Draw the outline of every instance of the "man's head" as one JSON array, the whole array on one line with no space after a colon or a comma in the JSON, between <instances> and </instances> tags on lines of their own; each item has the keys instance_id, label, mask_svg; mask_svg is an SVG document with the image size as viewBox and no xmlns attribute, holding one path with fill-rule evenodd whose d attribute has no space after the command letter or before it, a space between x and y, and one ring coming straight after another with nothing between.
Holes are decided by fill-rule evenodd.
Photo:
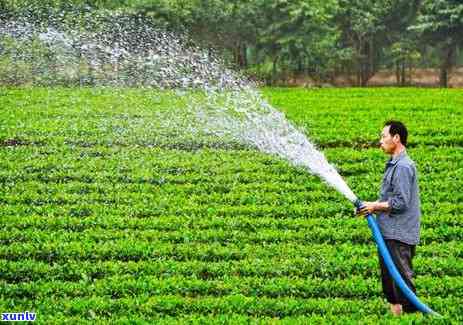
<instances>
[{"instance_id":1,"label":"man's head","mask_svg":"<svg viewBox=\"0 0 463 325\"><path fill-rule=\"evenodd\" d=\"M383 151L388 154L394 154L400 152L407 144L408 131L404 124L398 121L391 120L386 122L382 131L381 136L380 142L380 146Z\"/></svg>"}]
</instances>

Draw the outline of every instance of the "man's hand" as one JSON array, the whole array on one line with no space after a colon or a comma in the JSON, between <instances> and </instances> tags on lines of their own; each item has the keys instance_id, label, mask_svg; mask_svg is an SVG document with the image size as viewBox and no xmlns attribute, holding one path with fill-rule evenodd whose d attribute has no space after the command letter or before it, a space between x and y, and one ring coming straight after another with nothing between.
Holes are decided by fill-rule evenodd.
<instances>
[{"instance_id":1,"label":"man's hand","mask_svg":"<svg viewBox=\"0 0 463 325\"><path fill-rule=\"evenodd\" d=\"M372 214L376 212L377 210L377 203L379 202L363 202L363 207L360 209L356 209L356 213L357 215L366 216L369 214Z\"/></svg>"}]
</instances>

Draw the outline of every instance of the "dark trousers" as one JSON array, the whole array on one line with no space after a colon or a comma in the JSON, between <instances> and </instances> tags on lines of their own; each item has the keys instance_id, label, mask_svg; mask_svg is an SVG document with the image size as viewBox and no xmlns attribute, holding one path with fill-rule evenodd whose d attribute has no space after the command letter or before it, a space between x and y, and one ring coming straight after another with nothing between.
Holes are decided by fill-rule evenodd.
<instances>
[{"instance_id":1,"label":"dark trousers","mask_svg":"<svg viewBox=\"0 0 463 325\"><path fill-rule=\"evenodd\" d=\"M412 260L415 254L415 245L409 245L400 241L387 239L385 241L392 259L403 279L410 289L416 294L416 290L413 281L413 276L414 274L412 266ZM392 304L401 304L403 312L416 312L417 310L415 306L410 303L402 293L399 287L395 284L393 279L390 275L384 262L380 254L378 254L380 263L382 284L383 292L388 302Z\"/></svg>"}]
</instances>

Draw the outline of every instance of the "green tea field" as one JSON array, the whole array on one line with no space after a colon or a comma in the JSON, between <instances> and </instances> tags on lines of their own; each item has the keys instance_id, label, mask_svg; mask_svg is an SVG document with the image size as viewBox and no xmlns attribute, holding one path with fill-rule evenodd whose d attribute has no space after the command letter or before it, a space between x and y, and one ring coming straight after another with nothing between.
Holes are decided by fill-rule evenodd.
<instances>
[{"instance_id":1,"label":"green tea field","mask_svg":"<svg viewBox=\"0 0 463 325\"><path fill-rule=\"evenodd\" d=\"M283 323L287 324L340 323L463 323L463 92L458 90L398 88L357 89L303 89L263 88L263 97L298 125L336 167L355 193L363 200L376 200L387 156L377 146L383 123L392 118L404 121L410 132L408 153L418 166L422 206L421 237L414 262L417 297L444 316L440 320L420 314L405 315L398 319L390 315L387 303L382 296L376 247L365 219L354 216L352 204L318 178L284 160L258 152L252 148L215 139L188 139L159 131L158 113L180 108L189 100L187 94L180 97L169 91L91 88L1 88L0 97L0 312L35 312L39 323L48 324L68 322L75 323Z\"/></svg>"}]
</instances>

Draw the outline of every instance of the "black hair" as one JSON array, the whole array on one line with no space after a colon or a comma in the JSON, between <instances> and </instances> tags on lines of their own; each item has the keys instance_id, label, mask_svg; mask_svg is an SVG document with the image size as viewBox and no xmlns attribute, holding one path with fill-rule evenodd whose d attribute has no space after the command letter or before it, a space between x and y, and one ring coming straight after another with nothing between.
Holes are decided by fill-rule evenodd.
<instances>
[{"instance_id":1,"label":"black hair","mask_svg":"<svg viewBox=\"0 0 463 325\"><path fill-rule=\"evenodd\" d=\"M385 123L384 126L390 126L389 131L390 135L393 136L397 134L400 136L400 140L403 145L406 146L407 142L408 132L406 127L402 122L398 121L390 120Z\"/></svg>"}]
</instances>

